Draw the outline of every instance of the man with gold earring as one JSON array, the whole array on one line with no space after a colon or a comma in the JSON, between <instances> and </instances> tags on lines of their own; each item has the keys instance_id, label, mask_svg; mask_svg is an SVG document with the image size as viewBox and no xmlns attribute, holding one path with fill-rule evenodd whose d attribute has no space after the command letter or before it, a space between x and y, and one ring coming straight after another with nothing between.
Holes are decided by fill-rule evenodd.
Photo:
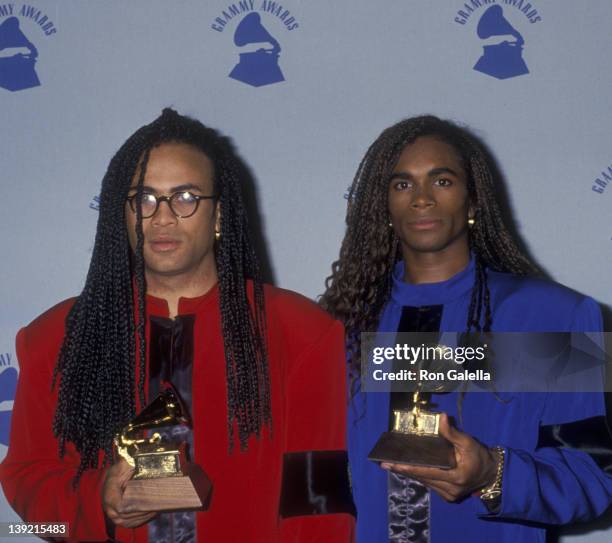
<instances>
[{"instance_id":1,"label":"man with gold earring","mask_svg":"<svg viewBox=\"0 0 612 543\"><path fill-rule=\"evenodd\" d=\"M53 307L20 331L16 342L20 369L8 453L0 469L0 477L7 500L25 522L68 523L68 541L133 541L158 543L299 542L350 543L354 520L348 481L345 442L346 397L342 325L304 297L263 283L251 241L241 189L240 162L228 139L195 120L166 108L159 118L135 131L112 159L102 184L98 229L89 272L82 294ZM191 416L192 428L171 428L177 442L209 478L213 489L199 510L160 511L132 506L124 496L135 470L113 451L113 438L145 409L167 383L171 383Z\"/></svg>"},{"instance_id":2,"label":"man with gold earring","mask_svg":"<svg viewBox=\"0 0 612 543\"><path fill-rule=\"evenodd\" d=\"M349 413L349 459L358 518L357 543L424 543L490 541L498 543L535 543L545 540L545 526L589 519L605 511L612 502L612 444L606 423L603 393L526 394L519 392L504 396L492 390L431 395L439 412L439 435L452 445L452 467L448 469L388 461L378 464L367 459L395 412L410 408L410 392L365 392L360 346L362 332L396 333L601 332L601 312L594 301L560 285L538 278L538 269L522 251L502 219L496 179L483 145L466 129L432 116L410 118L386 129L368 150L350 190L345 237L320 305L345 324L352 398Z\"/></svg>"}]
</instances>

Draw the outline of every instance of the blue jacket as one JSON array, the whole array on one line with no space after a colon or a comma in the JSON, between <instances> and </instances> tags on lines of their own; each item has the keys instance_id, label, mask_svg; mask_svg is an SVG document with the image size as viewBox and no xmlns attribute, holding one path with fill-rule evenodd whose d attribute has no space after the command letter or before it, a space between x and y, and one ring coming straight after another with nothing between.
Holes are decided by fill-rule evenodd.
<instances>
[{"instance_id":1,"label":"blue jacket","mask_svg":"<svg viewBox=\"0 0 612 543\"><path fill-rule=\"evenodd\" d=\"M466 394L463 404L462 430L489 447L498 445L506 448L501 507L497 514L490 514L479 498L470 497L458 503L447 503L432 491L430 499L430 542L435 543L446 541L492 541L496 543L545 542L545 525L588 520L604 512L612 501L612 477L603 472L589 454L573 448L537 447L542 427L581 421L606 415L603 393L502 393L503 402L488 392ZM552 282L488 271L493 323L493 332L602 332L601 312L593 300ZM356 393L349 410L349 455L354 497L358 515L357 543L381 543L388 540L387 473L366 457L382 433L388 429L389 411L389 393ZM397 331L403 306L444 305L439 330L443 332L465 332L471 291L474 281L474 264L472 260L466 269L442 283L413 285L403 282L403 263L399 263L394 271L392 295L385 308L379 326L381 332ZM457 392L432 397L437 409L457 419Z\"/></svg>"}]
</instances>

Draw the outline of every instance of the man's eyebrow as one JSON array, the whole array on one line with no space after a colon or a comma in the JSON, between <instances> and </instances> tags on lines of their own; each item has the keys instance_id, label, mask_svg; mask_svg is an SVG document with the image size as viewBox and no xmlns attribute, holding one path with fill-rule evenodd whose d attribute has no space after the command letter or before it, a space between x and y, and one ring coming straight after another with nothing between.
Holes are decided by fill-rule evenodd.
<instances>
[{"instance_id":1,"label":"man's eyebrow","mask_svg":"<svg viewBox=\"0 0 612 543\"><path fill-rule=\"evenodd\" d=\"M412 177L409 173L405 172L393 172L388 176L389 181L393 180L394 179L404 179L408 180L412 179Z\"/></svg>"},{"instance_id":2,"label":"man's eyebrow","mask_svg":"<svg viewBox=\"0 0 612 543\"><path fill-rule=\"evenodd\" d=\"M202 191L202 188L196 184L192 183L185 183L187 184L183 184L176 186L175 186L169 189L169 192L177 192L186 191L197 190Z\"/></svg>"},{"instance_id":3,"label":"man's eyebrow","mask_svg":"<svg viewBox=\"0 0 612 543\"><path fill-rule=\"evenodd\" d=\"M449 173L457 177L459 177L459 176L458 172L457 172L451 168L447 167L438 167L440 168L435 168L431 170L428 172L428 176L434 176L445 173Z\"/></svg>"},{"instance_id":4,"label":"man's eyebrow","mask_svg":"<svg viewBox=\"0 0 612 543\"><path fill-rule=\"evenodd\" d=\"M192 183L187 183L171 187L167 192L168 194L178 192L195 190L202 191L202 188L196 184ZM148 193L156 194L160 193L156 189L145 184L143 186L143 190ZM132 190L136 190L136 186L134 186L129 189Z\"/></svg>"},{"instance_id":5,"label":"man's eyebrow","mask_svg":"<svg viewBox=\"0 0 612 543\"><path fill-rule=\"evenodd\" d=\"M439 168L434 168L427 172L427 176L431 177L446 173L447 174L451 174L459 178L459 175L456 171L449 167L437 167ZM410 180L413 178L411 174L407 172L394 172L389 175L389 180L398 179L403 179Z\"/></svg>"}]
</instances>

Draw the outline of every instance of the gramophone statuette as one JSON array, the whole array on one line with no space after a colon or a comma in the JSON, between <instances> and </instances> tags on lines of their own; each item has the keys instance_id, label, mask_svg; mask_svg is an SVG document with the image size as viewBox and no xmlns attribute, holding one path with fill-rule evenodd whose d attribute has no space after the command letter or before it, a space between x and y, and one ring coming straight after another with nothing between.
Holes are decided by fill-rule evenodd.
<instances>
[{"instance_id":1,"label":"gramophone statuette","mask_svg":"<svg viewBox=\"0 0 612 543\"><path fill-rule=\"evenodd\" d=\"M142 437L144 432L164 427L181 425L190 425L190 420L178 396L172 387L168 387L162 392L133 419L115 439L118 454L136 469L133 477L126 485L123 496L126 512L137 511L166 511L196 509L204 507L211 488L211 482L199 466L186 460L185 445L172 442L163 438L159 432L155 432L149 437Z\"/></svg>"},{"instance_id":2,"label":"gramophone statuette","mask_svg":"<svg viewBox=\"0 0 612 543\"><path fill-rule=\"evenodd\" d=\"M428 398L429 394L423 392L421 382L413 394L411 410L393 410L393 427L391 431L383 433L368 456L372 461L419 465L444 469L451 469L456 465L453 445L443 437L439 435L439 423L441 413L431 411Z\"/></svg>"}]
</instances>

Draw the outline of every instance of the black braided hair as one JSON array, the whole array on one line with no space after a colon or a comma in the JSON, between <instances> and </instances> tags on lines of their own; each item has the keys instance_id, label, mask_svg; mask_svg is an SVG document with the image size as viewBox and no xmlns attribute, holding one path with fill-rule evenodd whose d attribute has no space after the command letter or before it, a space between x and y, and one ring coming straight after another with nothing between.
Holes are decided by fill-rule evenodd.
<instances>
[{"instance_id":1,"label":"black braided hair","mask_svg":"<svg viewBox=\"0 0 612 543\"><path fill-rule=\"evenodd\" d=\"M349 193L346 221L347 228L338 259L332 264L332 274L326 279L326 290L320 300L321 307L345 324L352 385L360 375L360 333L377 329L382 310L391 293L393 267L400 257L398 237L389 226L388 187L389 179L403 149L420 137L431 136L453 147L461 159L468 178L468 196L476 212L475 223L469 232L470 247L475 256L475 279L466 320L466 331L490 332L492 322L489 291L487 279L487 269L522 275L537 273L537 268L522 251L505 225L496 196L496 180L489 155L476 138L466 129L451 122L428 115L404 120L386 129L369 148L359 166Z\"/></svg>"},{"instance_id":2,"label":"black braided hair","mask_svg":"<svg viewBox=\"0 0 612 543\"><path fill-rule=\"evenodd\" d=\"M249 435L260 436L264 426L271 426L271 408L263 285L260 276L258 261L250 240L246 212L242 197L239 160L229 140L197 121L166 107L155 121L140 128L124 143L112 159L103 180L100 198L100 211L93 253L85 285L66 319L66 332L54 372L53 387L59 378L58 402L53 425L54 434L58 438L60 456L64 455L67 442L72 442L80 455L80 463L74 483L78 481L84 470L98 467L101 450L104 467L113 461L113 437L137 412L135 393L137 387L140 409L145 403L146 350L145 327L145 297L146 287L143 245L142 210L138 206L136 223L137 243L133 256L129 246L124 205L134 176L138 172L137 193L141 197L150 149L165 143L186 143L203 152L214 165L214 189L221 209L220 238L216 243L215 252L220 294L220 307L227 377L229 449L233 448L235 423L241 449L246 449ZM247 280L252 280L253 304L247 300Z\"/></svg>"}]
</instances>

